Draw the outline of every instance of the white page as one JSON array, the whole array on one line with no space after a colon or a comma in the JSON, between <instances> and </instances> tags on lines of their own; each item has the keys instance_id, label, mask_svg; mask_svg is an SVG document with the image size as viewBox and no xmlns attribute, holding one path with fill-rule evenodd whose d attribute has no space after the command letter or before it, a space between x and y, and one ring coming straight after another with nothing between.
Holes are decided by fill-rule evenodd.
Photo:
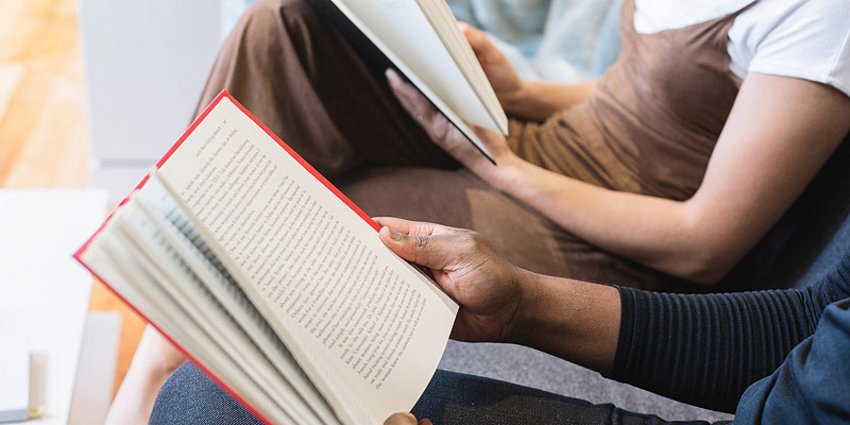
<instances>
[{"instance_id":1,"label":"white page","mask_svg":"<svg viewBox=\"0 0 850 425\"><path fill-rule=\"evenodd\" d=\"M409 410L422 393L438 363L457 311L457 305L418 271L391 252L378 238L376 231L290 156L265 132L225 96L160 169L159 176L184 204L183 208L199 221L197 226L217 254L276 331L346 423L380 423L393 412Z\"/></svg>"},{"instance_id":2,"label":"white page","mask_svg":"<svg viewBox=\"0 0 850 425\"><path fill-rule=\"evenodd\" d=\"M374 44L386 54L397 66L401 61L408 69L401 69L409 77L412 73L420 80L455 114L463 120L507 135L507 118L498 101L492 102L496 97L489 83L474 89L472 85L474 81L481 81L480 75L476 78L469 74L484 74L480 67L465 66L463 71L453 54L460 57L471 53L458 48L451 53L434 27L415 0L331 0ZM459 32L457 28L445 27L440 30Z\"/></svg>"},{"instance_id":3,"label":"white page","mask_svg":"<svg viewBox=\"0 0 850 425\"><path fill-rule=\"evenodd\" d=\"M462 71L470 85L487 109L503 134L508 134L508 120L494 91L475 53L462 33L458 28L458 23L447 3L443 0L416 0L425 15L435 29L447 50Z\"/></svg>"},{"instance_id":4,"label":"white page","mask_svg":"<svg viewBox=\"0 0 850 425\"><path fill-rule=\"evenodd\" d=\"M194 357L211 370L215 370L219 377L227 382L232 389L251 401L252 405L270 420L279 423L291 423L290 418L263 393L219 347L204 336L194 319L181 310L158 286L156 282L145 269L140 266L126 249L127 242L109 232L113 223L109 223L105 229L93 239L90 245L81 256L82 260L116 291L149 319L177 341Z\"/></svg>"},{"instance_id":5,"label":"white page","mask_svg":"<svg viewBox=\"0 0 850 425\"><path fill-rule=\"evenodd\" d=\"M156 277L163 290L176 302L179 308L195 319L201 330L221 348L229 357L242 366L243 372L280 407L290 415L295 422L307 424L321 423L306 407L297 394L284 378L277 373L258 348L236 324L232 318L207 290L202 282L179 262L179 256L139 208L142 200L134 197L132 201L123 206L120 216L115 217L117 227L130 241L137 261Z\"/></svg>"},{"instance_id":6,"label":"white page","mask_svg":"<svg viewBox=\"0 0 850 425\"><path fill-rule=\"evenodd\" d=\"M206 288L215 298L271 363L286 381L293 396L297 396L328 424L338 423L329 407L277 337L274 332L242 292L240 288L219 270L220 265L213 264L206 256L212 255L179 207L161 185L154 170L145 187L134 195L133 201L138 204L158 230L168 241L188 267L204 282Z\"/></svg>"}]
</instances>

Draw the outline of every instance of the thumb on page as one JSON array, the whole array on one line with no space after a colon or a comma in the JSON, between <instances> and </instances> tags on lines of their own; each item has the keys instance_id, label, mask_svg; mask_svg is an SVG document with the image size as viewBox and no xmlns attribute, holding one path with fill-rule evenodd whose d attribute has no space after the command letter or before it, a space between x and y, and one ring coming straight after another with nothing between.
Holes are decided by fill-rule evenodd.
<instances>
[{"instance_id":1,"label":"thumb on page","mask_svg":"<svg viewBox=\"0 0 850 425\"><path fill-rule=\"evenodd\" d=\"M442 270L450 264L459 253L452 241L451 235L412 236L384 226L380 229L379 237L394 253L407 260L434 270Z\"/></svg>"}]
</instances>

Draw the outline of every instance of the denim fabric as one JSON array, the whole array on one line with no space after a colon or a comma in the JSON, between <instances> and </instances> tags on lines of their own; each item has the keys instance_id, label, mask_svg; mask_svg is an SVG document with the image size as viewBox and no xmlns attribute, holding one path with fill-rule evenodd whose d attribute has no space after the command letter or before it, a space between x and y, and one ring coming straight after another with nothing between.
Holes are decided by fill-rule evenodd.
<instances>
[{"instance_id":1,"label":"denim fabric","mask_svg":"<svg viewBox=\"0 0 850 425\"><path fill-rule=\"evenodd\" d=\"M151 416L149 424L197 424L258 425L263 424L211 380L192 363L186 362L164 384L157 397Z\"/></svg>"},{"instance_id":2,"label":"denim fabric","mask_svg":"<svg viewBox=\"0 0 850 425\"><path fill-rule=\"evenodd\" d=\"M847 358L850 353L850 298L829 305L824 313L813 336L800 343L787 357L783 363L775 372L750 386L742 397L736 413L735 424L807 424L834 425L850 423L850 363Z\"/></svg>"},{"instance_id":3,"label":"denim fabric","mask_svg":"<svg viewBox=\"0 0 850 425\"><path fill-rule=\"evenodd\" d=\"M641 415L624 411L609 404L597 405L529 388L484 378L438 370L423 396L414 408L413 413L420 418L430 418L437 425L462 424L466 425L487 424L568 424L609 425L660 425L669 423L655 416ZM165 383L157 398L150 421L151 425L170 424L198 424L257 425L262 423L239 404L191 363L186 363ZM675 422L679 424L705 424L705 422Z\"/></svg>"},{"instance_id":4,"label":"denim fabric","mask_svg":"<svg viewBox=\"0 0 850 425\"><path fill-rule=\"evenodd\" d=\"M438 371L421 398L412 411L418 418L429 418L437 425L457 425L560 424L614 425L657 425L668 424L691 425L708 424L705 422L667 422L653 415L642 415L622 410L610 404L594 405L588 402L491 379L443 371Z\"/></svg>"}]
</instances>

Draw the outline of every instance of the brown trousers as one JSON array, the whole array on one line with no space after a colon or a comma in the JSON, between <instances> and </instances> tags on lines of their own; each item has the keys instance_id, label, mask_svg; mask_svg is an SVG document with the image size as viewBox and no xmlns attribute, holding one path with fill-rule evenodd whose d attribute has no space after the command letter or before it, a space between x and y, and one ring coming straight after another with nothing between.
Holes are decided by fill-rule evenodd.
<instances>
[{"instance_id":1,"label":"brown trousers","mask_svg":"<svg viewBox=\"0 0 850 425\"><path fill-rule=\"evenodd\" d=\"M518 266L544 274L660 290L691 291L699 287L598 249L567 232L543 216L499 192L464 169L435 145L396 101L385 80L383 67L364 62L356 50L331 26L318 16L306 0L266 0L253 4L238 23L221 50L199 104L202 109L221 89L226 89L369 214L434 222L476 230L502 255ZM540 166L599 185L624 190L635 189L629 177L594 179L598 174L570 162L571 154L552 155L551 147L541 146L548 138L539 136L545 125L512 121L510 142L519 155ZM576 155L587 148L576 146Z\"/></svg>"}]
</instances>

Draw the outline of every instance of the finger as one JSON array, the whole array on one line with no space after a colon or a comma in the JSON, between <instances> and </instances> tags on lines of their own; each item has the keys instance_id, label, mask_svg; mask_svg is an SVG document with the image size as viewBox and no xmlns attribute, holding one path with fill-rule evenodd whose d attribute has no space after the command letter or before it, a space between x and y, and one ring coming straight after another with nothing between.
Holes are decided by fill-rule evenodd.
<instances>
[{"instance_id":1,"label":"finger","mask_svg":"<svg viewBox=\"0 0 850 425\"><path fill-rule=\"evenodd\" d=\"M472 124L467 121L467 124L477 136L485 142L490 140L494 138L503 138L502 134L489 129Z\"/></svg>"},{"instance_id":2,"label":"finger","mask_svg":"<svg viewBox=\"0 0 850 425\"><path fill-rule=\"evenodd\" d=\"M389 227L390 230L406 234L409 234L410 230L409 231L410 227L413 222L408 220L398 218L390 217L376 217L372 219L377 222L380 226L385 227Z\"/></svg>"},{"instance_id":3,"label":"finger","mask_svg":"<svg viewBox=\"0 0 850 425\"><path fill-rule=\"evenodd\" d=\"M390 86L396 96L403 104L406 108L418 104L421 96L417 90L412 85L407 83L394 69L387 69L386 72L387 78ZM424 101L424 98L420 99Z\"/></svg>"},{"instance_id":4,"label":"finger","mask_svg":"<svg viewBox=\"0 0 850 425\"><path fill-rule=\"evenodd\" d=\"M388 68L385 70L385 74L390 85L393 86L403 82L402 78L401 77L398 73L398 72L391 68Z\"/></svg>"},{"instance_id":5,"label":"finger","mask_svg":"<svg viewBox=\"0 0 850 425\"><path fill-rule=\"evenodd\" d=\"M387 69L386 73L389 84L395 95L404 108L415 118L418 123L427 129L428 125L438 115L435 108L431 104L415 87L404 81L393 69Z\"/></svg>"},{"instance_id":6,"label":"finger","mask_svg":"<svg viewBox=\"0 0 850 425\"><path fill-rule=\"evenodd\" d=\"M461 32L473 48L480 43L480 32L476 30L473 26L467 23L462 21L458 21L458 27Z\"/></svg>"},{"instance_id":7,"label":"finger","mask_svg":"<svg viewBox=\"0 0 850 425\"><path fill-rule=\"evenodd\" d=\"M391 231L397 232L412 236L430 236L463 233L466 230L429 222L414 221L391 217L378 217L373 219L383 227L389 227Z\"/></svg>"},{"instance_id":8,"label":"finger","mask_svg":"<svg viewBox=\"0 0 850 425\"><path fill-rule=\"evenodd\" d=\"M395 253L406 260L434 270L445 270L458 258L462 255L465 247L459 244L455 235L447 234L427 236L421 235L417 236L409 235L394 231L387 227L383 227L379 233L380 240Z\"/></svg>"},{"instance_id":9,"label":"finger","mask_svg":"<svg viewBox=\"0 0 850 425\"><path fill-rule=\"evenodd\" d=\"M412 86L405 83L403 87L393 88L396 96L404 108L417 122L434 142L446 149L445 143L447 142L446 138L451 132L456 130L444 116L417 90Z\"/></svg>"},{"instance_id":10,"label":"finger","mask_svg":"<svg viewBox=\"0 0 850 425\"><path fill-rule=\"evenodd\" d=\"M423 419L419 421L418 425L433 425L432 421L431 421L428 419Z\"/></svg>"},{"instance_id":11,"label":"finger","mask_svg":"<svg viewBox=\"0 0 850 425\"><path fill-rule=\"evenodd\" d=\"M472 38L475 36L474 29L471 25L466 22L462 21L458 21L457 24L460 31L464 36L472 47L473 42Z\"/></svg>"},{"instance_id":12,"label":"finger","mask_svg":"<svg viewBox=\"0 0 850 425\"><path fill-rule=\"evenodd\" d=\"M465 136L441 113L416 89L411 85L403 81L399 75L392 69L387 69L386 74L392 91L403 107L417 122L431 139L442 148L450 153L456 148L456 142L465 140Z\"/></svg>"},{"instance_id":13,"label":"finger","mask_svg":"<svg viewBox=\"0 0 850 425\"><path fill-rule=\"evenodd\" d=\"M485 33L466 23L459 23L459 27L478 58L480 62L486 62L494 59L494 54L498 52L489 37Z\"/></svg>"},{"instance_id":14,"label":"finger","mask_svg":"<svg viewBox=\"0 0 850 425\"><path fill-rule=\"evenodd\" d=\"M385 421L384 425L417 425L416 418L410 413L396 413L391 416Z\"/></svg>"}]
</instances>

